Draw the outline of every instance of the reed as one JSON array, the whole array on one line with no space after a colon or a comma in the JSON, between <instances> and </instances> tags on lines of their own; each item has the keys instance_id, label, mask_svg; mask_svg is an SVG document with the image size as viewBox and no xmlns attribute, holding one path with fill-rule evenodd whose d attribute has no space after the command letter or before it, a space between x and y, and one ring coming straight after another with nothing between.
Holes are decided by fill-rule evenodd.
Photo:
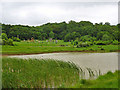
<instances>
[{"instance_id":1,"label":"reed","mask_svg":"<svg viewBox=\"0 0 120 90\"><path fill-rule=\"evenodd\" d=\"M98 72L93 70L89 68L86 68L86 71L87 69L89 75L89 79L87 81L85 78L86 74L85 70L80 67L72 62L66 62L54 60L47 60L29 59L29 60L13 58L3 58L2 61L2 87L5 88L67 88L71 87L76 88L89 87L97 87L96 83L100 84L99 83L105 87L101 81L107 80L108 82L108 83L114 80L115 84L117 83L116 76L117 75L115 72L115 76L113 74L114 73L107 73L107 75L103 76L101 74L100 69ZM116 87L117 86L113 83L112 87ZM95 80L96 74L98 77L99 78ZM111 87L111 85L106 85L109 87ZM95 84L96 86L92 85ZM114 76L114 78L112 78L113 76ZM112 80L108 80L111 79L113 79ZM98 85L99 87L101 86L99 85ZM106 78L109 77L111 78ZM101 80L102 78L103 80ZM104 84L106 84L105 82Z\"/></svg>"}]
</instances>

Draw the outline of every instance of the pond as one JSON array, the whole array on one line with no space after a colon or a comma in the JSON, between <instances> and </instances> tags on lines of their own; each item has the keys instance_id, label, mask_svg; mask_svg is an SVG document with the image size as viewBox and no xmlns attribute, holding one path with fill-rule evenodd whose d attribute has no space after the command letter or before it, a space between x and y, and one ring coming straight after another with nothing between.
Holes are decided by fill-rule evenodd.
<instances>
[{"instance_id":1,"label":"pond","mask_svg":"<svg viewBox=\"0 0 120 90\"><path fill-rule=\"evenodd\" d=\"M109 71L115 72L113 71L118 70L118 55L120 55L120 53L118 54L117 52L107 53L88 53L72 52L68 52L66 53L54 53L40 54L26 55L22 55L8 56L10 57L14 57L27 59L29 58L44 59L52 59L65 61L69 61L74 63L83 69L90 68L93 70L99 71L100 69L101 74L107 73Z\"/></svg>"}]
</instances>

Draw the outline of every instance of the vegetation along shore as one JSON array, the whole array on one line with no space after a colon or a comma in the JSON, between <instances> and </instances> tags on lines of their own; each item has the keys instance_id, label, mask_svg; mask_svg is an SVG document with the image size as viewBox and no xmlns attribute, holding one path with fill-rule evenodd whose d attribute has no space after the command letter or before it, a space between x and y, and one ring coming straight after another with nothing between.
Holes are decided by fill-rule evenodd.
<instances>
[{"instance_id":1,"label":"vegetation along shore","mask_svg":"<svg viewBox=\"0 0 120 90\"><path fill-rule=\"evenodd\" d=\"M3 58L2 63L2 72L3 76L2 77L2 87L5 88L118 88L118 71L117 71L113 73L109 71L107 74L98 76L98 78L96 79L91 79L93 75L95 74L91 72L90 74L90 78L86 80L81 77L80 77L84 71L78 67L73 63L60 61L54 60L47 60L29 59L29 60L13 58Z\"/></svg>"},{"instance_id":2,"label":"vegetation along shore","mask_svg":"<svg viewBox=\"0 0 120 90\"><path fill-rule=\"evenodd\" d=\"M30 54L45 53L58 52L71 51L94 52L109 52L120 51L119 44L120 44L119 39L120 38L119 35L120 31L119 30L120 24L114 25L110 25L109 21L104 24L102 23L96 23L94 24L89 21L83 21L77 22L73 21L69 21L69 23L64 22L58 23L49 23L39 26L34 26L16 25L11 25L1 24L2 26L2 33L0 37L1 38L0 41L1 41L0 44L4 46L2 46L2 51L1 51L3 55L16 54Z\"/></svg>"}]
</instances>

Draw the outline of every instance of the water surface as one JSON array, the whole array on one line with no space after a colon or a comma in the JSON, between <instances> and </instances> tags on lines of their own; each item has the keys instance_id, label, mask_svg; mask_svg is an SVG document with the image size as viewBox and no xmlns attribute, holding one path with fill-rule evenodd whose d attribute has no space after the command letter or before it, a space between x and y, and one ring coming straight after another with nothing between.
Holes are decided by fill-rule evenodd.
<instances>
[{"instance_id":1,"label":"water surface","mask_svg":"<svg viewBox=\"0 0 120 90\"><path fill-rule=\"evenodd\" d=\"M99 70L102 72L100 73L105 73L109 71L115 72L113 71L118 70L118 53L114 52L110 53L88 53L72 52L68 52L66 53L54 53L42 54L26 55L20 55L10 56L8 57L13 57L27 59L31 58L42 59L52 59L66 61L70 61L74 63L84 69L87 67L97 71Z\"/></svg>"}]
</instances>

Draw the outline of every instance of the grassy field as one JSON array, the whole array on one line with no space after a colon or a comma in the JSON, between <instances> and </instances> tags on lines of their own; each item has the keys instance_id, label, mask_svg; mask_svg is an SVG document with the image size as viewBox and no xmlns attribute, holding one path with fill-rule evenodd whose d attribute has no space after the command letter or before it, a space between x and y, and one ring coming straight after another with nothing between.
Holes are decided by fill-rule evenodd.
<instances>
[{"instance_id":1,"label":"grassy field","mask_svg":"<svg viewBox=\"0 0 120 90\"><path fill-rule=\"evenodd\" d=\"M73 48L73 45L69 42L65 42L61 40L59 40L57 44L54 42L48 42L44 41L38 42L39 41L33 42L28 42L26 41L22 42L24 41L20 42L14 42L14 46L4 45L2 47L2 54L32 54L37 53L35 54L40 53L45 53L58 52L73 51L77 51L90 52L88 51L93 52L110 52L117 51L118 49L118 45L93 45L89 47L85 47L77 48L74 46Z\"/></svg>"},{"instance_id":2,"label":"grassy field","mask_svg":"<svg viewBox=\"0 0 120 90\"><path fill-rule=\"evenodd\" d=\"M41 60L31 59L27 60L11 58L5 58L5 56L2 60L2 87L5 88L118 88L118 71L117 71L114 73L108 72L106 75L100 76L95 80L88 80L82 79L78 76L81 74L78 67L76 66L72 63L65 62L52 60Z\"/></svg>"}]
</instances>

